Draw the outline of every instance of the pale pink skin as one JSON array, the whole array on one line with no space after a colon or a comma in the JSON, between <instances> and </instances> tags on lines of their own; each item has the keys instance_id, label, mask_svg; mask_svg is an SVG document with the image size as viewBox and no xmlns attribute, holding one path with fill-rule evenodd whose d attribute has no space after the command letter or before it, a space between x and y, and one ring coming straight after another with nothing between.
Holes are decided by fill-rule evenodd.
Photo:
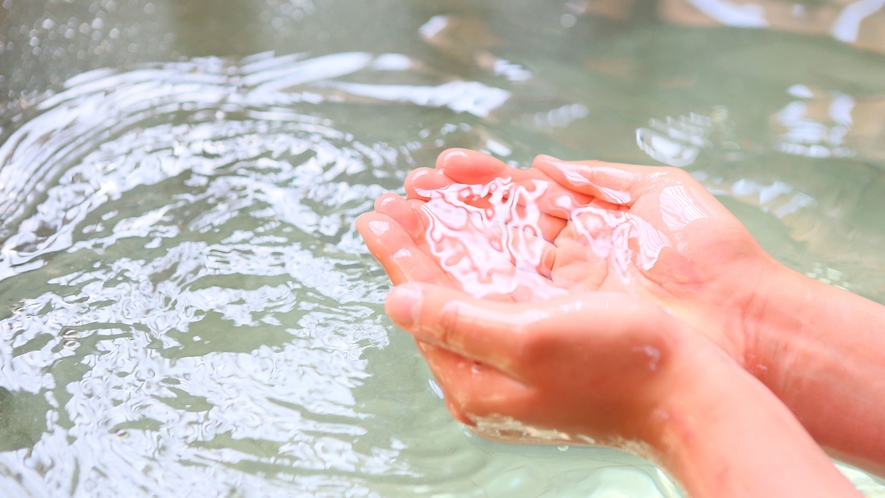
<instances>
[{"instance_id":1,"label":"pale pink skin","mask_svg":"<svg viewBox=\"0 0 885 498\"><path fill-rule=\"evenodd\" d=\"M843 458L877 471L885 467L885 340L881 332L885 319L882 306L793 273L766 255L743 226L707 191L682 170L595 162L566 162L540 155L529 170L519 170L475 151L453 150L442 154L435 169L416 169L406 180L407 199L388 194L378 199L375 212L362 215L356 225L396 286L385 307L393 320L413 335L445 393L448 407L458 420L471 425L481 417L506 416L529 425L616 445L628 439L645 442L648 456L668 468L693 496L855 496L857 491L837 472L815 440Z\"/></svg>"}]
</instances>

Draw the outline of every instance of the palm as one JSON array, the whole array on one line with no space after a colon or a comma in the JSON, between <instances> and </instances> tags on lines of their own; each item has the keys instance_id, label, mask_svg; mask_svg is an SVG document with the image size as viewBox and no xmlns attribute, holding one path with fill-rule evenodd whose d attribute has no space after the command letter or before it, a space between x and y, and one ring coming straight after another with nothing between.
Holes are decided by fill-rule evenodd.
<instances>
[{"instance_id":1,"label":"palm","mask_svg":"<svg viewBox=\"0 0 885 498\"><path fill-rule=\"evenodd\" d=\"M552 242L558 250L551 278L566 285L571 281L586 289L616 291L645 295L664 304L676 304L673 297L684 297L685 292L678 290L690 284L707 288L717 281L737 256L729 248L743 227L734 219L718 219L720 215L695 190L677 183L675 179L668 178L645 191L627 206L594 201L571 208L567 225Z\"/></svg>"}]
</instances>

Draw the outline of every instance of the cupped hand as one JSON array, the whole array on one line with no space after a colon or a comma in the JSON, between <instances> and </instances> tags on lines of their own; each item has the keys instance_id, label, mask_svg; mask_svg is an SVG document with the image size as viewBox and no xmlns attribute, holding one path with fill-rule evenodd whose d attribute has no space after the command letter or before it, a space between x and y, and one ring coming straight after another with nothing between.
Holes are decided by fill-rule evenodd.
<instances>
[{"instance_id":1,"label":"cupped hand","mask_svg":"<svg viewBox=\"0 0 885 498\"><path fill-rule=\"evenodd\" d=\"M663 421L655 413L661 413L672 395L690 387L692 377L703 376L703 365L717 354L730 361L707 340L688 330L687 326L644 298L609 292L578 293L533 303L492 302L440 285L410 283L394 288L386 303L386 311L396 324L412 333L443 391L450 411L459 421L478 428L481 435L494 438L572 441L618 446L626 441L655 441Z\"/></svg>"},{"instance_id":2,"label":"cupped hand","mask_svg":"<svg viewBox=\"0 0 885 498\"><path fill-rule=\"evenodd\" d=\"M450 286L463 289L475 296L500 300L537 301L568 293L591 291L611 291L646 297L700 330L743 365L757 343L754 317L764 306L764 286L783 269L754 240L744 226L691 176L680 169L637 166L593 161L567 162L539 155L528 170L517 169L480 152L451 149L440 156L435 169L417 169L406 180L407 201L397 196L382 197L376 205L377 212L388 215L409 233L410 242L426 261L413 267L431 268L439 277L429 280L408 271L402 273L403 281L444 281ZM388 258L388 272L398 264ZM381 248L379 260L386 262Z\"/></svg>"},{"instance_id":3,"label":"cupped hand","mask_svg":"<svg viewBox=\"0 0 885 498\"><path fill-rule=\"evenodd\" d=\"M356 226L396 286L385 305L394 322L412 333L441 386L452 415L487 436L531 436L615 445L624 440L644 440L695 496L781 496L797 479L765 478L774 464L807 484L804 491L828 488L827 496L849 495L853 492L778 397L792 397L794 392L840 396L825 383L786 384L769 374L769 389L747 372L749 360L776 366L785 348L770 329L766 308L778 308L776 288L786 271L759 247L745 228L692 177L680 170L594 162L566 162L540 155L527 170L516 169L479 152L456 150L442 154L435 169L416 169L406 180L407 199L389 194L377 199L375 212L361 215ZM832 417L814 417L825 410L793 403L789 406L806 420L832 427ZM815 359L832 357L832 353L807 346L799 352ZM729 469L731 492L723 494L722 469ZM851 447L837 430L835 448ZM834 438L819 427L815 434Z\"/></svg>"},{"instance_id":4,"label":"cupped hand","mask_svg":"<svg viewBox=\"0 0 885 498\"><path fill-rule=\"evenodd\" d=\"M482 436L503 441L593 444L619 447L649 458L668 469L693 497L778 496L860 496L839 472L794 416L769 390L725 355L722 350L658 306L641 297L612 292L581 292L534 303L493 302L444 286L412 282L394 288L386 302L386 311L397 324L414 335L443 391L451 413Z\"/></svg>"},{"instance_id":5,"label":"cupped hand","mask_svg":"<svg viewBox=\"0 0 885 498\"><path fill-rule=\"evenodd\" d=\"M518 355L504 366L444 340L417 333L418 344L447 393L450 410L464 422L472 421L464 413L489 414L495 411L466 400L499 400L517 420L532 420L532 412L518 409L532 405L521 390L533 385L533 396L567 399L568 380L592 363L606 365L604 361L588 356L587 347L628 365L631 350L619 350L598 341L623 334L634 339L639 352L642 332L652 345L652 335L677 328L660 324L678 322L704 344L707 338L739 364L744 364L751 340L742 320L753 306L755 282L772 270L773 262L758 246L743 226L692 178L680 170L592 162L569 163L540 155L528 170L514 168L485 154L455 149L441 155L435 169L416 169L406 180L407 199L389 193L375 201L376 211L359 217L357 227L395 285L410 283L432 284L454 294L439 293L452 299L470 297L476 310L511 305L515 319L502 312L487 314L471 337L492 350L505 347L504 340L484 330L497 327L519 330L526 316L515 311L539 306L562 317L539 322L532 334L520 336L542 350L547 342L547 361L530 360ZM464 390L485 389L485 383L515 388L506 396L457 395ZM648 412L610 399L599 406L613 414ZM572 313L560 304L569 298L595 312ZM571 363L556 364L555 357L571 352L586 351ZM628 327L615 327L613 336L605 335L612 320L634 318ZM583 414L603 399L578 397L574 403L587 403ZM468 376L476 368L485 373L482 382ZM613 389L614 393L640 389L643 379L628 389ZM453 320L449 313L442 313L440 327ZM555 373L541 379L544 369ZM649 351L666 350L651 345ZM597 304L605 300L605 311Z\"/></svg>"}]
</instances>

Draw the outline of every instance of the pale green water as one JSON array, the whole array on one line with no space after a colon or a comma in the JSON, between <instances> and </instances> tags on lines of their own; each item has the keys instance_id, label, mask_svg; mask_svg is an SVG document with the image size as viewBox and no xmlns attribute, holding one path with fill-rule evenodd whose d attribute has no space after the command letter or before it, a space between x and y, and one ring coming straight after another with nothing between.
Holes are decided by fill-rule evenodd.
<instances>
[{"instance_id":1,"label":"pale green water","mask_svg":"<svg viewBox=\"0 0 885 498\"><path fill-rule=\"evenodd\" d=\"M777 258L796 268L879 301L885 294L885 57L822 38L729 28L687 29L655 22L649 14L627 24L571 15L565 2L283 1L68 1L6 0L0 10L0 128L0 488L5 496L588 496L675 496L679 493L655 467L635 457L607 449L505 446L478 440L450 419L411 340L388 322L380 306L390 285L355 233L351 222L382 192L399 189L406 172L451 146L482 148L524 165L535 154L683 165L726 203ZM869 496L884 496L885 489L860 472L850 474Z\"/></svg>"}]
</instances>

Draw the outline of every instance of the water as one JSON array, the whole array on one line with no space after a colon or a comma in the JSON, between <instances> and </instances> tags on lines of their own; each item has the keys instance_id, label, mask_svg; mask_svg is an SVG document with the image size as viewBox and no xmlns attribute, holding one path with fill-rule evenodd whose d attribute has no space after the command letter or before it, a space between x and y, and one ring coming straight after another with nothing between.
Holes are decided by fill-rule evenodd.
<instances>
[{"instance_id":1,"label":"water","mask_svg":"<svg viewBox=\"0 0 885 498\"><path fill-rule=\"evenodd\" d=\"M0 279L0 486L8 496L293 496L409 496L679 496L662 472L636 457L601 448L506 446L479 440L450 419L430 375L409 339L384 317L381 304L390 285L351 224L381 192L400 191L407 171L432 163L441 150L455 146L483 149L522 166L539 151L568 159L591 158L684 166L735 213L774 256L804 273L883 302L885 211L885 56L823 37L730 28L686 28L656 21L646 13L627 23L577 15L575 3L298 0L224 1L110 0L87 2L5 0L0 14ZM844 470L871 497L884 489L865 474Z\"/></svg>"},{"instance_id":2,"label":"water","mask_svg":"<svg viewBox=\"0 0 885 498\"><path fill-rule=\"evenodd\" d=\"M604 290L646 295L656 301L663 297L644 285L657 281L656 273L666 282L669 278L655 269L666 249L690 253L699 229L685 230L693 221L728 216L726 210L712 208L710 196L702 187L694 186L660 170L645 173L606 166L593 167L564 162L548 156L538 156L529 171L512 168L488 156L474 152L456 150L444 152L436 169L420 169L406 180L409 202L422 202L417 210L395 196L384 197L377 210L390 216L404 227L423 224L425 233L414 239L431 255L439 269L467 293L479 298L524 301L546 300L572 292ZM620 183L646 186L635 190L618 190ZM368 223L374 233L384 232L387 227L373 227L371 223L388 224L379 220ZM399 268L412 265L397 262Z\"/></svg>"}]
</instances>

